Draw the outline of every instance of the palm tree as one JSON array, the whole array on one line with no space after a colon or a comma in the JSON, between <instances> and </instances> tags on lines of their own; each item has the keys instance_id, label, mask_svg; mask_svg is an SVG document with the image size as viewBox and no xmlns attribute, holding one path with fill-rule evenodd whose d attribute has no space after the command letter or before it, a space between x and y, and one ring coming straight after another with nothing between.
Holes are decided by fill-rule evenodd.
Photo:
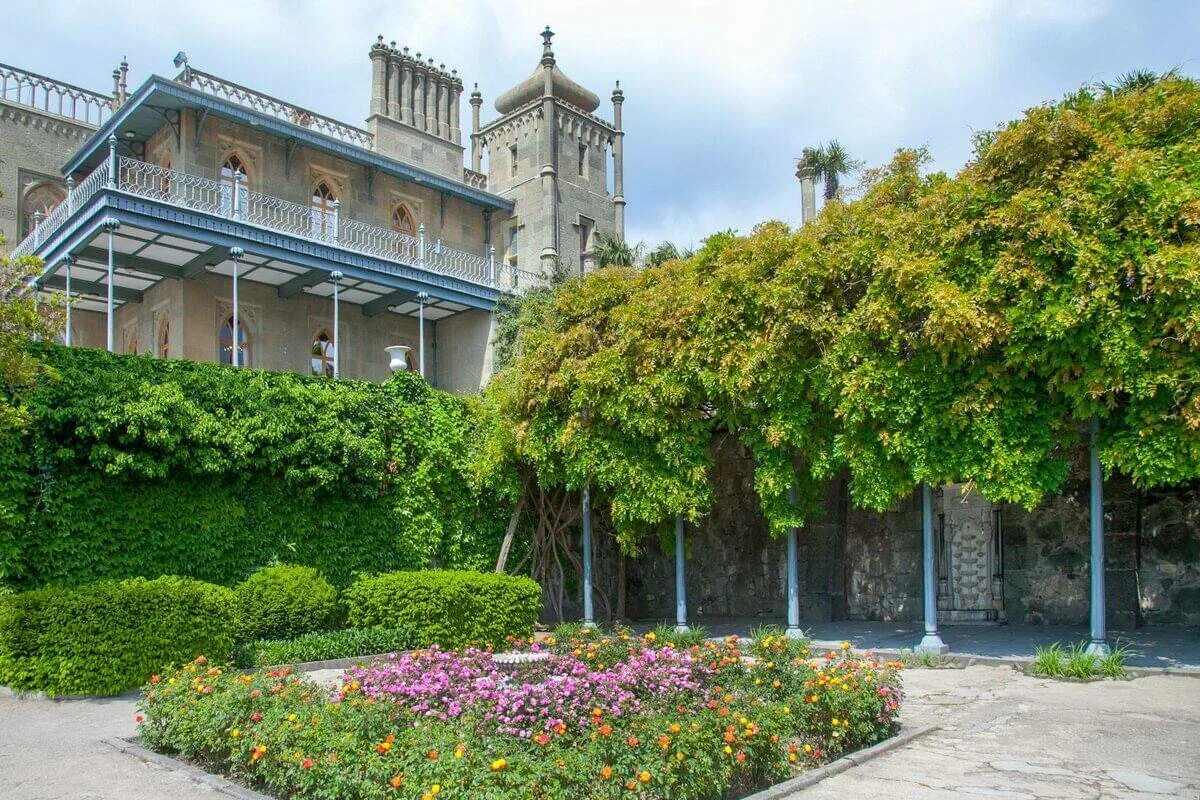
<instances>
[{"instance_id":1,"label":"palm tree","mask_svg":"<svg viewBox=\"0 0 1200 800\"><path fill-rule=\"evenodd\" d=\"M646 254L643 260L643 266L649 268L660 266L668 261L675 260L685 260L691 258L694 254L694 250L686 247L681 248L669 241L664 241Z\"/></svg>"},{"instance_id":2,"label":"palm tree","mask_svg":"<svg viewBox=\"0 0 1200 800\"><path fill-rule=\"evenodd\" d=\"M622 266L627 267L637 266L642 257L644 248L642 243L632 246L623 240L606 234L598 233L593 248L593 255L598 267Z\"/></svg>"},{"instance_id":3,"label":"palm tree","mask_svg":"<svg viewBox=\"0 0 1200 800\"><path fill-rule=\"evenodd\" d=\"M860 168L861 163L851 158L848 153L837 140L832 140L827 144L822 144L815 148L805 147L798 162L797 177L814 181L822 181L824 200L829 201L836 197L840 186L840 178L853 172Z\"/></svg>"}]
</instances>

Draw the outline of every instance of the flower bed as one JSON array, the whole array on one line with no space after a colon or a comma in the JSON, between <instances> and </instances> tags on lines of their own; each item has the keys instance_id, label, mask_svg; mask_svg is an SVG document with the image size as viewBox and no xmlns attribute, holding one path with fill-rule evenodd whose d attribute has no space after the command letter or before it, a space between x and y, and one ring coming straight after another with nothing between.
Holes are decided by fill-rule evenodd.
<instances>
[{"instance_id":1,"label":"flower bed","mask_svg":"<svg viewBox=\"0 0 1200 800\"><path fill-rule=\"evenodd\" d=\"M740 796L846 752L879 741L894 732L901 699L898 665L857 658L844 651L808 657L758 644L759 659L747 659L736 639L681 649L629 635L585 635L520 649L548 653L544 659L507 671L484 650L446 651L435 649L386 657L347 672L336 690L325 690L283 670L239 676L200 660L151 682L141 703L141 734L148 747L182 755L282 797L321 799L458 797L485 800L571 800L628 797L709 800Z\"/></svg>"}]
</instances>

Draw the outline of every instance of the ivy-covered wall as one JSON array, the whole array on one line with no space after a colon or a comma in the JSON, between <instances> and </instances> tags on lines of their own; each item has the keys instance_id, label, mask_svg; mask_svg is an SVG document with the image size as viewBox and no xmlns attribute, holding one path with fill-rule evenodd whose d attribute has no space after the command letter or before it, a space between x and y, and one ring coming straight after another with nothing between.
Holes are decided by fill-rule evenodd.
<instances>
[{"instance_id":1,"label":"ivy-covered wall","mask_svg":"<svg viewBox=\"0 0 1200 800\"><path fill-rule=\"evenodd\" d=\"M471 484L469 463L474 418L470 400L436 391L413 373L400 373L383 384L315 378L39 344L34 352L46 367L34 388L13 399L24 412L24 426L0 434L0 583L18 590L54 582L76 584L102 578L178 574L233 585L266 562L283 561L317 566L337 585L347 584L354 573L430 566L483 567L493 563L507 517L507 505Z\"/></svg>"}]
</instances>

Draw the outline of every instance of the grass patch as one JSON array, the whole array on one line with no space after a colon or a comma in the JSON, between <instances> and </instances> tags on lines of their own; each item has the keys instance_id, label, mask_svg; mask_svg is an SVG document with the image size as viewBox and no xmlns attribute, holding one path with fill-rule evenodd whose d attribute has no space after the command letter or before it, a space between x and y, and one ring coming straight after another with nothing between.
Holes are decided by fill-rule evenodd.
<instances>
[{"instance_id":1,"label":"grass patch","mask_svg":"<svg viewBox=\"0 0 1200 800\"><path fill-rule=\"evenodd\" d=\"M1062 679L1093 680L1107 678L1115 679L1127 677L1126 663L1130 651L1127 646L1119 645L1115 647L1105 656L1088 652L1088 642L1080 642L1067 646L1057 643L1035 648L1035 657L1029 668L1030 672L1036 676Z\"/></svg>"}]
</instances>

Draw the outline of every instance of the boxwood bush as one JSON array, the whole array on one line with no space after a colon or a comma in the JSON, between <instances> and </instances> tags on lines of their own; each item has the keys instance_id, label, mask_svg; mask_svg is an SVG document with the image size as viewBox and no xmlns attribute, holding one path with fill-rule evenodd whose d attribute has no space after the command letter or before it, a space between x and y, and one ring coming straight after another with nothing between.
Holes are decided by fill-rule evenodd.
<instances>
[{"instance_id":1,"label":"boxwood bush","mask_svg":"<svg viewBox=\"0 0 1200 800\"><path fill-rule=\"evenodd\" d=\"M340 630L311 632L292 639L253 641L239 648L237 662L242 667L289 665L333 659L376 655L403 651L414 646L414 637L408 629L377 626L369 628L349 628Z\"/></svg>"},{"instance_id":2,"label":"boxwood bush","mask_svg":"<svg viewBox=\"0 0 1200 800\"><path fill-rule=\"evenodd\" d=\"M52 694L117 694L137 686L171 663L185 662L202 653L218 661L229 658L234 644L234 594L230 589L182 577L169 577L98 582L74 588L52 587L0 597L0 684L19 690L38 690Z\"/></svg>"},{"instance_id":3,"label":"boxwood bush","mask_svg":"<svg viewBox=\"0 0 1200 800\"><path fill-rule=\"evenodd\" d=\"M314 567L283 565L266 567L255 572L235 589L240 634L243 641L262 639L290 639L309 632L327 630L333 623L337 610L337 591Z\"/></svg>"},{"instance_id":4,"label":"boxwood bush","mask_svg":"<svg viewBox=\"0 0 1200 800\"><path fill-rule=\"evenodd\" d=\"M437 644L446 647L459 647L469 644L501 646L509 636L529 638L541 609L541 587L530 578L467 571L434 570L388 573L360 578L343 592L350 627L364 627L380 625L406 628L412 632L418 646Z\"/></svg>"}]
</instances>

